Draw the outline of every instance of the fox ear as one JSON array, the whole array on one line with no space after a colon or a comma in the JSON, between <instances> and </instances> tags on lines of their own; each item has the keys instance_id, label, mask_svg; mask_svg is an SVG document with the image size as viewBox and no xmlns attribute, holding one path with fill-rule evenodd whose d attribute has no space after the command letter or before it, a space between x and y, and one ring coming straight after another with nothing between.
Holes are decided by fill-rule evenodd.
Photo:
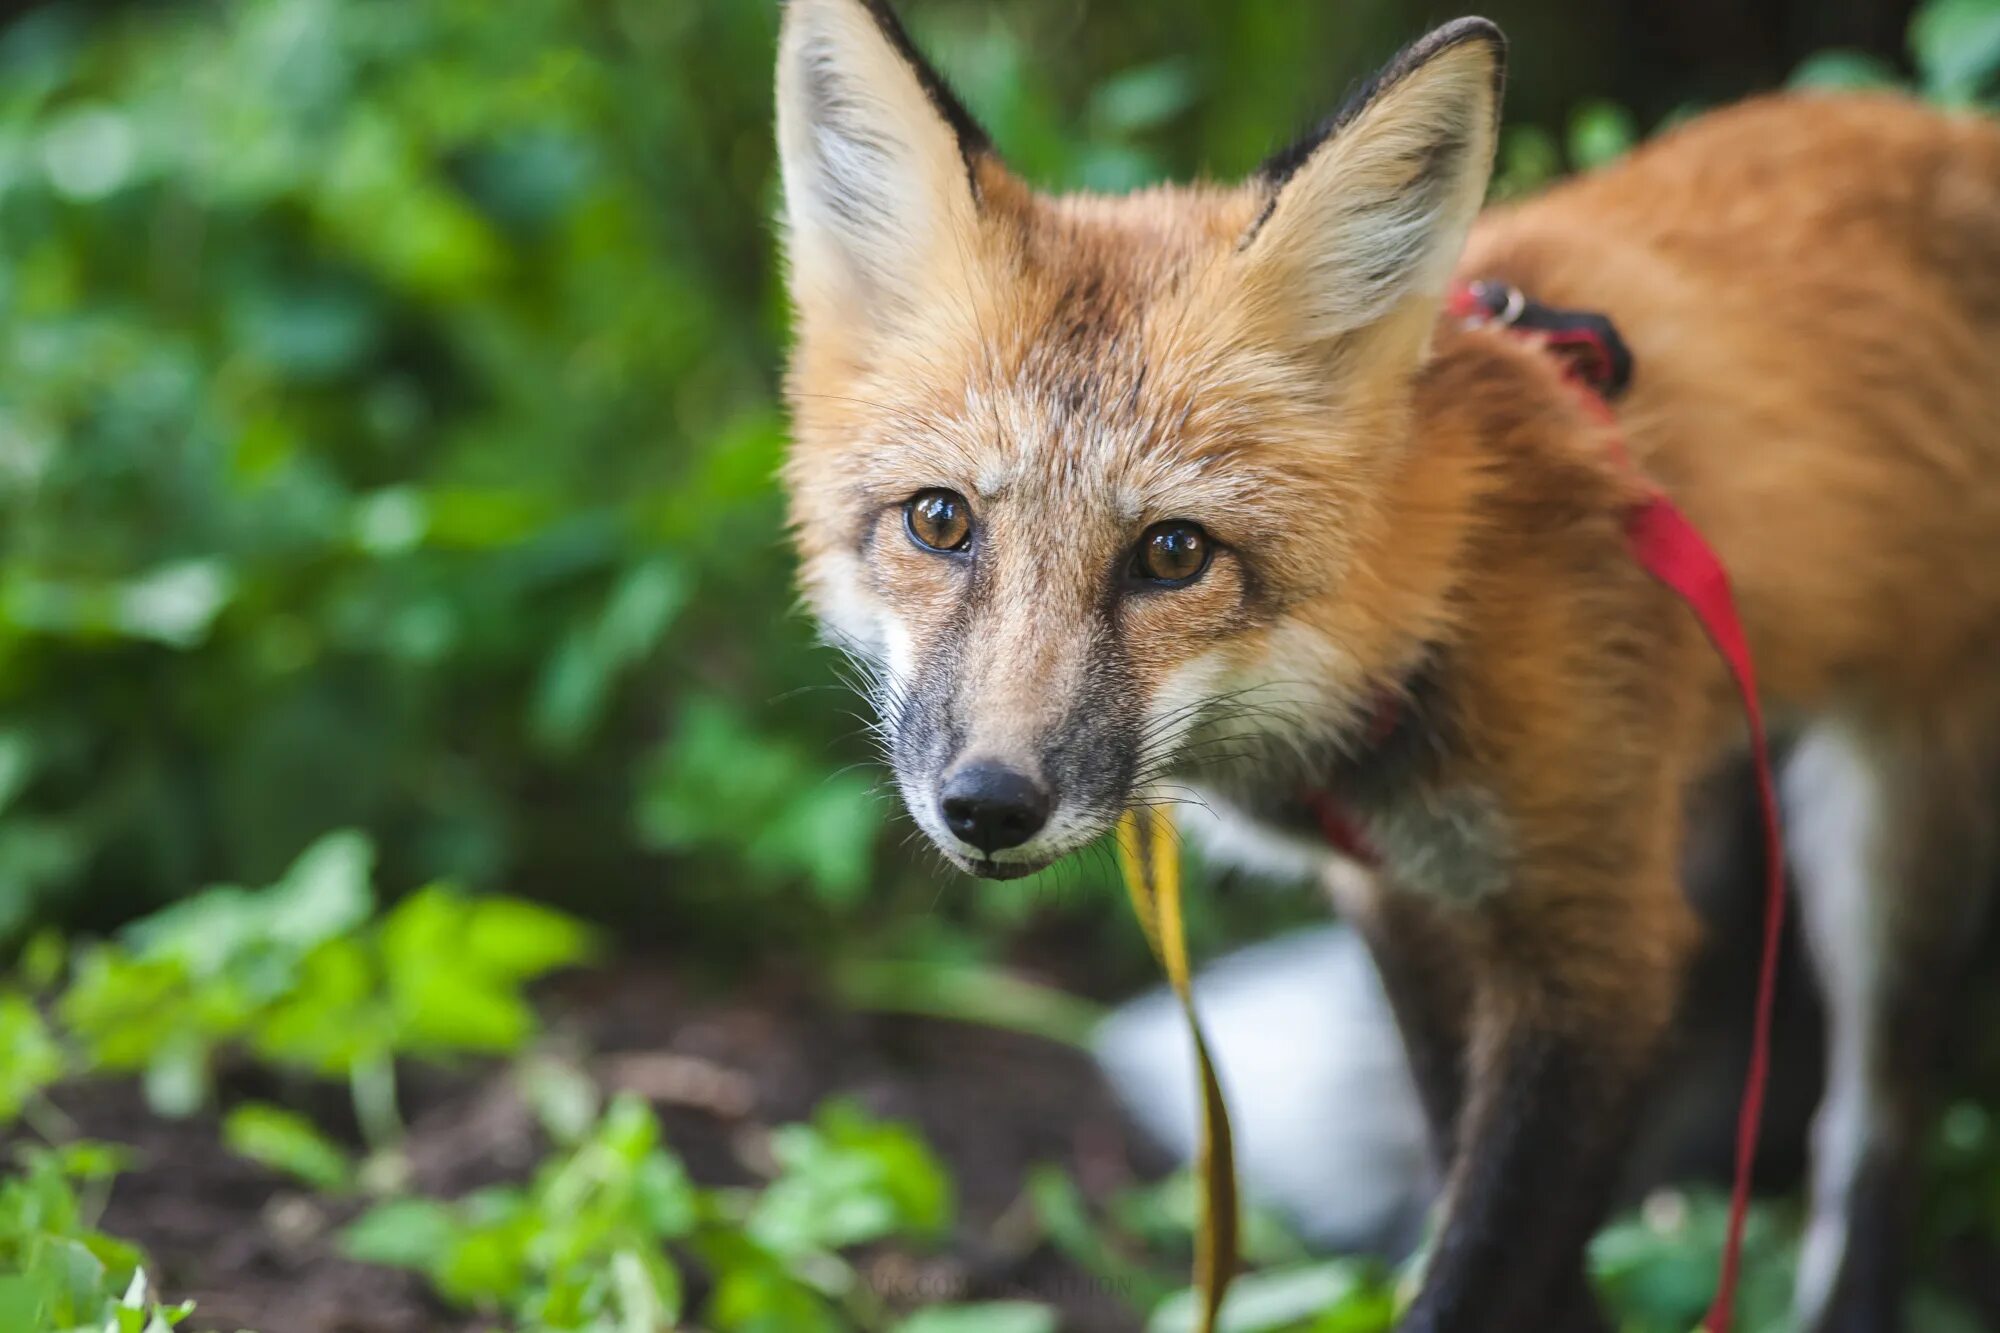
<instances>
[{"instance_id":1,"label":"fox ear","mask_svg":"<svg viewBox=\"0 0 2000 1333\"><path fill-rule=\"evenodd\" d=\"M931 265L956 253L979 224L973 169L989 142L939 76L924 62L883 0L789 0L785 10L777 74L777 113L792 296L803 313L880 323L916 301Z\"/></svg>"},{"instance_id":2,"label":"fox ear","mask_svg":"<svg viewBox=\"0 0 2000 1333\"><path fill-rule=\"evenodd\" d=\"M1257 177L1271 200L1241 244L1260 303L1290 322L1290 335L1313 343L1339 340L1406 310L1413 318L1391 321L1422 340L1485 193L1495 151L1506 42L1498 27L1483 19L1468 18L1444 26L1412 45L1315 132L1267 162Z\"/></svg>"}]
</instances>

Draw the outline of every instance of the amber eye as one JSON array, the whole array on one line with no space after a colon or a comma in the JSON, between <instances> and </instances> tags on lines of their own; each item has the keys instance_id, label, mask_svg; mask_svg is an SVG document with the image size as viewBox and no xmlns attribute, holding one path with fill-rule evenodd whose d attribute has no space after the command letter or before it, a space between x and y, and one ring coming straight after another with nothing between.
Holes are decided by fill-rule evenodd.
<instances>
[{"instance_id":1,"label":"amber eye","mask_svg":"<svg viewBox=\"0 0 2000 1333\"><path fill-rule=\"evenodd\" d=\"M1183 521L1171 521L1152 525L1142 536L1134 557L1133 576L1159 584L1176 586L1190 583L1204 572L1212 555L1213 543L1200 525Z\"/></svg>"},{"instance_id":2,"label":"amber eye","mask_svg":"<svg viewBox=\"0 0 2000 1333\"><path fill-rule=\"evenodd\" d=\"M916 494L905 505L906 527L912 539L924 548L940 552L962 551L969 545L972 528L969 506L961 494L945 489L929 489Z\"/></svg>"}]
</instances>

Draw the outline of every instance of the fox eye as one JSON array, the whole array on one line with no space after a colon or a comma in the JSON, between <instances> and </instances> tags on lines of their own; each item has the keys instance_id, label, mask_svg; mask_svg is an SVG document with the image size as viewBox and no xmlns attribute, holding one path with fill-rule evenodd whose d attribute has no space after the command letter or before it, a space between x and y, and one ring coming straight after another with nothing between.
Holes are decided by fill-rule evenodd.
<instances>
[{"instance_id":1,"label":"fox eye","mask_svg":"<svg viewBox=\"0 0 2000 1333\"><path fill-rule=\"evenodd\" d=\"M1134 554L1132 572L1134 577L1165 586L1181 586L1192 582L1205 571L1212 555L1213 543L1200 525L1184 521L1170 521L1153 525L1145 531Z\"/></svg>"},{"instance_id":2,"label":"fox eye","mask_svg":"<svg viewBox=\"0 0 2000 1333\"><path fill-rule=\"evenodd\" d=\"M906 528L913 541L923 548L939 552L963 551L969 545L972 529L969 507L963 496L953 491L939 488L920 492L905 503Z\"/></svg>"}]
</instances>

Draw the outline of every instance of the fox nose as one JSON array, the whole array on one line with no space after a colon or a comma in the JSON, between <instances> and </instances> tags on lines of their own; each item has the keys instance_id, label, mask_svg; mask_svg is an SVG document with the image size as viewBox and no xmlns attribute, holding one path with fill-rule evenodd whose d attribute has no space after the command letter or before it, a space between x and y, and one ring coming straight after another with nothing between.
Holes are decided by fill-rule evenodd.
<instances>
[{"instance_id":1,"label":"fox nose","mask_svg":"<svg viewBox=\"0 0 2000 1333\"><path fill-rule=\"evenodd\" d=\"M1051 805L1049 795L1033 780L996 762L979 762L964 767L946 780L939 800L946 826L960 839L988 853L1019 846L1035 835L1047 821Z\"/></svg>"}]
</instances>

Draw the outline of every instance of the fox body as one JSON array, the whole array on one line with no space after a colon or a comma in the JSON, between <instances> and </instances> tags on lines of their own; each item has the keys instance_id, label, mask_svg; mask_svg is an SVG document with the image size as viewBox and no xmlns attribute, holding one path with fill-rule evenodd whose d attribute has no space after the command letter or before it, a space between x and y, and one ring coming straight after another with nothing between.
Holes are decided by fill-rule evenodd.
<instances>
[{"instance_id":1,"label":"fox body","mask_svg":"<svg viewBox=\"0 0 2000 1333\"><path fill-rule=\"evenodd\" d=\"M1703 117L1606 170L1481 217L1498 119L1504 43L1490 23L1465 19L1412 46L1323 126L1242 184L1047 198L1018 181L877 0L789 0L779 61L779 125L796 336L788 481L807 597L832 638L867 663L894 773L914 818L949 859L982 876L1024 875L1095 839L1132 803L1196 793L1252 839L1318 862L1376 951L1449 1174L1442 1228L1407 1330L1598 1328L1579 1258L1613 1185L1634 1108L1670 1030L1697 930L1677 880L1689 791L1744 744L1727 677L1692 618L1631 561L1620 524L1647 476L1673 496L1730 566L1769 708L1790 745L1784 785L1804 920L1832 1029L1799 1303L1815 1333L1897 1327L1902 1223L1931 1050L2000 851L2000 128L1888 97L1769 98ZM1441 318L1443 296L1461 278L1505 280L1552 304L1608 311L1634 350L1639 373L1617 415L1636 473L1548 355L1503 333ZM1338 874L1300 806L1306 790L1335 790L1381 858L1373 875ZM1374 726L1385 697L1400 701L1393 736Z\"/></svg>"}]
</instances>

